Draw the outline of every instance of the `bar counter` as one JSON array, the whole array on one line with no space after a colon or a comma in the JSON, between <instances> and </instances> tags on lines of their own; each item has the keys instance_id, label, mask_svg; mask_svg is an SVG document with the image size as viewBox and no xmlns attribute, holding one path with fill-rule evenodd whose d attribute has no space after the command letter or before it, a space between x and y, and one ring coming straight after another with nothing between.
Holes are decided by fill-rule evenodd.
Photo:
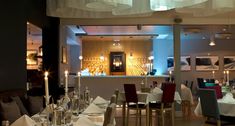
<instances>
[{"instance_id":1,"label":"bar counter","mask_svg":"<svg viewBox=\"0 0 235 126\"><path fill-rule=\"evenodd\" d=\"M119 91L123 91L123 84L128 83L136 84L136 89L140 91L140 87L142 80L145 84L146 80L145 79L147 78L147 84L148 88L151 84L152 86L153 81L158 81L156 82L161 83L165 81L165 78L170 77L167 75L158 75L156 76L145 76L147 77L143 76L81 76L81 92L84 92L85 86L88 86L89 89L92 97L100 96L106 98L106 99L110 99L110 98L116 89L119 89ZM78 78L76 75L75 77L73 77L74 86L76 87L76 85Z\"/></svg>"}]
</instances>

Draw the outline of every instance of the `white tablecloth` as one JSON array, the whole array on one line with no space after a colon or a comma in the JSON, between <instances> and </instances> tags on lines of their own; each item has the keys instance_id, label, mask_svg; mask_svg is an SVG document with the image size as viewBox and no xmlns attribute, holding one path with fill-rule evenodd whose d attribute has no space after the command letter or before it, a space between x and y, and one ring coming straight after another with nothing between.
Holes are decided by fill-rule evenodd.
<instances>
[{"instance_id":1,"label":"white tablecloth","mask_svg":"<svg viewBox=\"0 0 235 126\"><path fill-rule=\"evenodd\" d=\"M73 126L78 126L79 124L77 122L79 118L83 117L84 119L84 117L91 121L92 123L93 124L86 123L88 124L83 124L83 126L103 126L104 118L105 111L107 106L106 104L103 104L103 106L96 106L100 108L100 109L104 109L105 110L101 112L103 113L85 113L79 114L79 116L72 115L74 116L72 116L72 120ZM31 117L31 118L37 122L37 126L41 126L43 122L45 122L46 121L44 117L43 117L38 114L35 115ZM45 113L43 115L47 116L45 114ZM91 105L94 103L90 104Z\"/></svg>"},{"instance_id":2,"label":"white tablecloth","mask_svg":"<svg viewBox=\"0 0 235 126\"><path fill-rule=\"evenodd\" d=\"M230 116L234 116L235 118L235 99L230 99L232 98L231 96L229 101L228 96L232 95L231 94L227 94L221 99L219 99L217 100L218 104L219 111L221 115ZM199 101L194 111L195 115L200 116L202 115L201 105Z\"/></svg>"},{"instance_id":3,"label":"white tablecloth","mask_svg":"<svg viewBox=\"0 0 235 126\"><path fill-rule=\"evenodd\" d=\"M191 104L194 104L192 93L190 89L183 84L181 84L181 99L183 100L190 101Z\"/></svg>"},{"instance_id":4,"label":"white tablecloth","mask_svg":"<svg viewBox=\"0 0 235 126\"><path fill-rule=\"evenodd\" d=\"M150 102L155 101L161 101L162 97L163 92L162 94L162 92L156 93L152 93L138 92L137 90L137 94L138 100L139 102L143 102L147 104ZM125 94L124 92L120 92L119 94L118 101L120 102L124 102L125 100ZM174 100L178 103L180 104L181 102L181 98L178 92L175 92Z\"/></svg>"}]
</instances>

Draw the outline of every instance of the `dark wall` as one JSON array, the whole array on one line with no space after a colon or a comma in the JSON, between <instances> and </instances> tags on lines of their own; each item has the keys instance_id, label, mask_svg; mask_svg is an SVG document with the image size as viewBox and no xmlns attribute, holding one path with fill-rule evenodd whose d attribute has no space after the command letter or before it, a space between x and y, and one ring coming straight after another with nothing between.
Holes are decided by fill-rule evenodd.
<instances>
[{"instance_id":1,"label":"dark wall","mask_svg":"<svg viewBox=\"0 0 235 126\"><path fill-rule=\"evenodd\" d=\"M50 94L55 95L59 92L57 92L58 84L58 71L59 51L59 18L51 17L46 16L46 0L27 0L27 10L31 10L27 12L27 20L31 23L35 25L36 25L42 29L42 35L43 55L43 70L49 71L49 84Z\"/></svg>"},{"instance_id":2,"label":"dark wall","mask_svg":"<svg viewBox=\"0 0 235 126\"><path fill-rule=\"evenodd\" d=\"M16 89L20 88L21 89L26 89L26 82L27 78L26 67L26 37L27 26L26 22L28 21L33 24L41 28L43 37L43 69L50 72L49 82L51 94L55 94L54 88L56 91L55 87L58 87L58 76L59 40L59 19L52 17L46 17L46 0L2 0L0 6L1 10L0 31L1 42L0 51L1 60L0 65L0 90Z\"/></svg>"},{"instance_id":3,"label":"dark wall","mask_svg":"<svg viewBox=\"0 0 235 126\"><path fill-rule=\"evenodd\" d=\"M1 43L0 50L0 58L1 56L0 65L0 90L19 89L24 89L26 85L26 31L26 22L25 7L24 0L2 0L0 6L1 10L0 17L1 15L0 26L0 39Z\"/></svg>"}]
</instances>

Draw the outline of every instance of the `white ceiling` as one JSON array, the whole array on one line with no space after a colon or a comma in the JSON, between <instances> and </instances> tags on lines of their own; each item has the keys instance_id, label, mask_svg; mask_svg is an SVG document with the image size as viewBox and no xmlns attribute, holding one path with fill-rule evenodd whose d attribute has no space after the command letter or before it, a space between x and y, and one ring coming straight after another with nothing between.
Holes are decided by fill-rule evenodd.
<instances>
[{"instance_id":1,"label":"white ceiling","mask_svg":"<svg viewBox=\"0 0 235 126\"><path fill-rule=\"evenodd\" d=\"M152 36L156 37L156 39L172 39L172 26L166 26L146 25L141 25L141 29L138 30L137 26L135 25L131 25L133 26L80 26L79 29L85 31L86 35L77 33L78 36L83 36L83 39L96 39L100 37L100 36L105 37L112 38L113 36L113 41L118 35L120 40L122 36L124 40L130 36L132 36L137 39L148 39ZM184 39L209 39L212 35L216 36L216 39L234 39L235 37L234 38L235 31L233 30L235 26L229 25L210 25L212 26L204 25L183 25L181 29L181 38Z\"/></svg>"}]
</instances>

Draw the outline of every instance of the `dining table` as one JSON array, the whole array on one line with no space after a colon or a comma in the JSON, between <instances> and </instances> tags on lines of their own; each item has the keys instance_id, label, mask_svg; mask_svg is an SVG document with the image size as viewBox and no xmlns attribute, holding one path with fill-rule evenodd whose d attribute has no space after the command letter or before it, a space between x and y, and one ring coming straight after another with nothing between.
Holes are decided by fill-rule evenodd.
<instances>
[{"instance_id":1,"label":"dining table","mask_svg":"<svg viewBox=\"0 0 235 126\"><path fill-rule=\"evenodd\" d=\"M146 125L148 126L149 124L149 103L152 102L161 102L163 92L159 87L156 91L152 90L151 92L145 92L137 91L138 102L146 104ZM125 124L126 112L126 103L125 92L119 92L118 98L118 102L121 102L122 104L122 112L123 122L123 126L125 126L126 122ZM176 91L174 97L175 102L179 103L180 105L181 101L181 97L179 93L179 92Z\"/></svg>"},{"instance_id":2,"label":"dining table","mask_svg":"<svg viewBox=\"0 0 235 126\"><path fill-rule=\"evenodd\" d=\"M233 98L233 94L230 92L226 93L223 97L224 98L218 99L217 98L218 107L220 115L235 117L235 99ZM202 111L200 102L200 98L199 101L194 111L195 115L198 116L202 116Z\"/></svg>"},{"instance_id":3,"label":"dining table","mask_svg":"<svg viewBox=\"0 0 235 126\"><path fill-rule=\"evenodd\" d=\"M109 105L109 101L104 101L104 100L101 102L95 102L96 99L88 105L83 111L78 114L72 114L71 119L71 120L70 124L67 125L71 126L69 125L74 126L103 126L104 119L104 115L107 107ZM44 109L45 111L35 114L30 118L36 122L36 126L41 126L45 124L47 124L47 114L46 109ZM116 123L114 119L114 124ZM51 121L50 123L52 123Z\"/></svg>"}]
</instances>

